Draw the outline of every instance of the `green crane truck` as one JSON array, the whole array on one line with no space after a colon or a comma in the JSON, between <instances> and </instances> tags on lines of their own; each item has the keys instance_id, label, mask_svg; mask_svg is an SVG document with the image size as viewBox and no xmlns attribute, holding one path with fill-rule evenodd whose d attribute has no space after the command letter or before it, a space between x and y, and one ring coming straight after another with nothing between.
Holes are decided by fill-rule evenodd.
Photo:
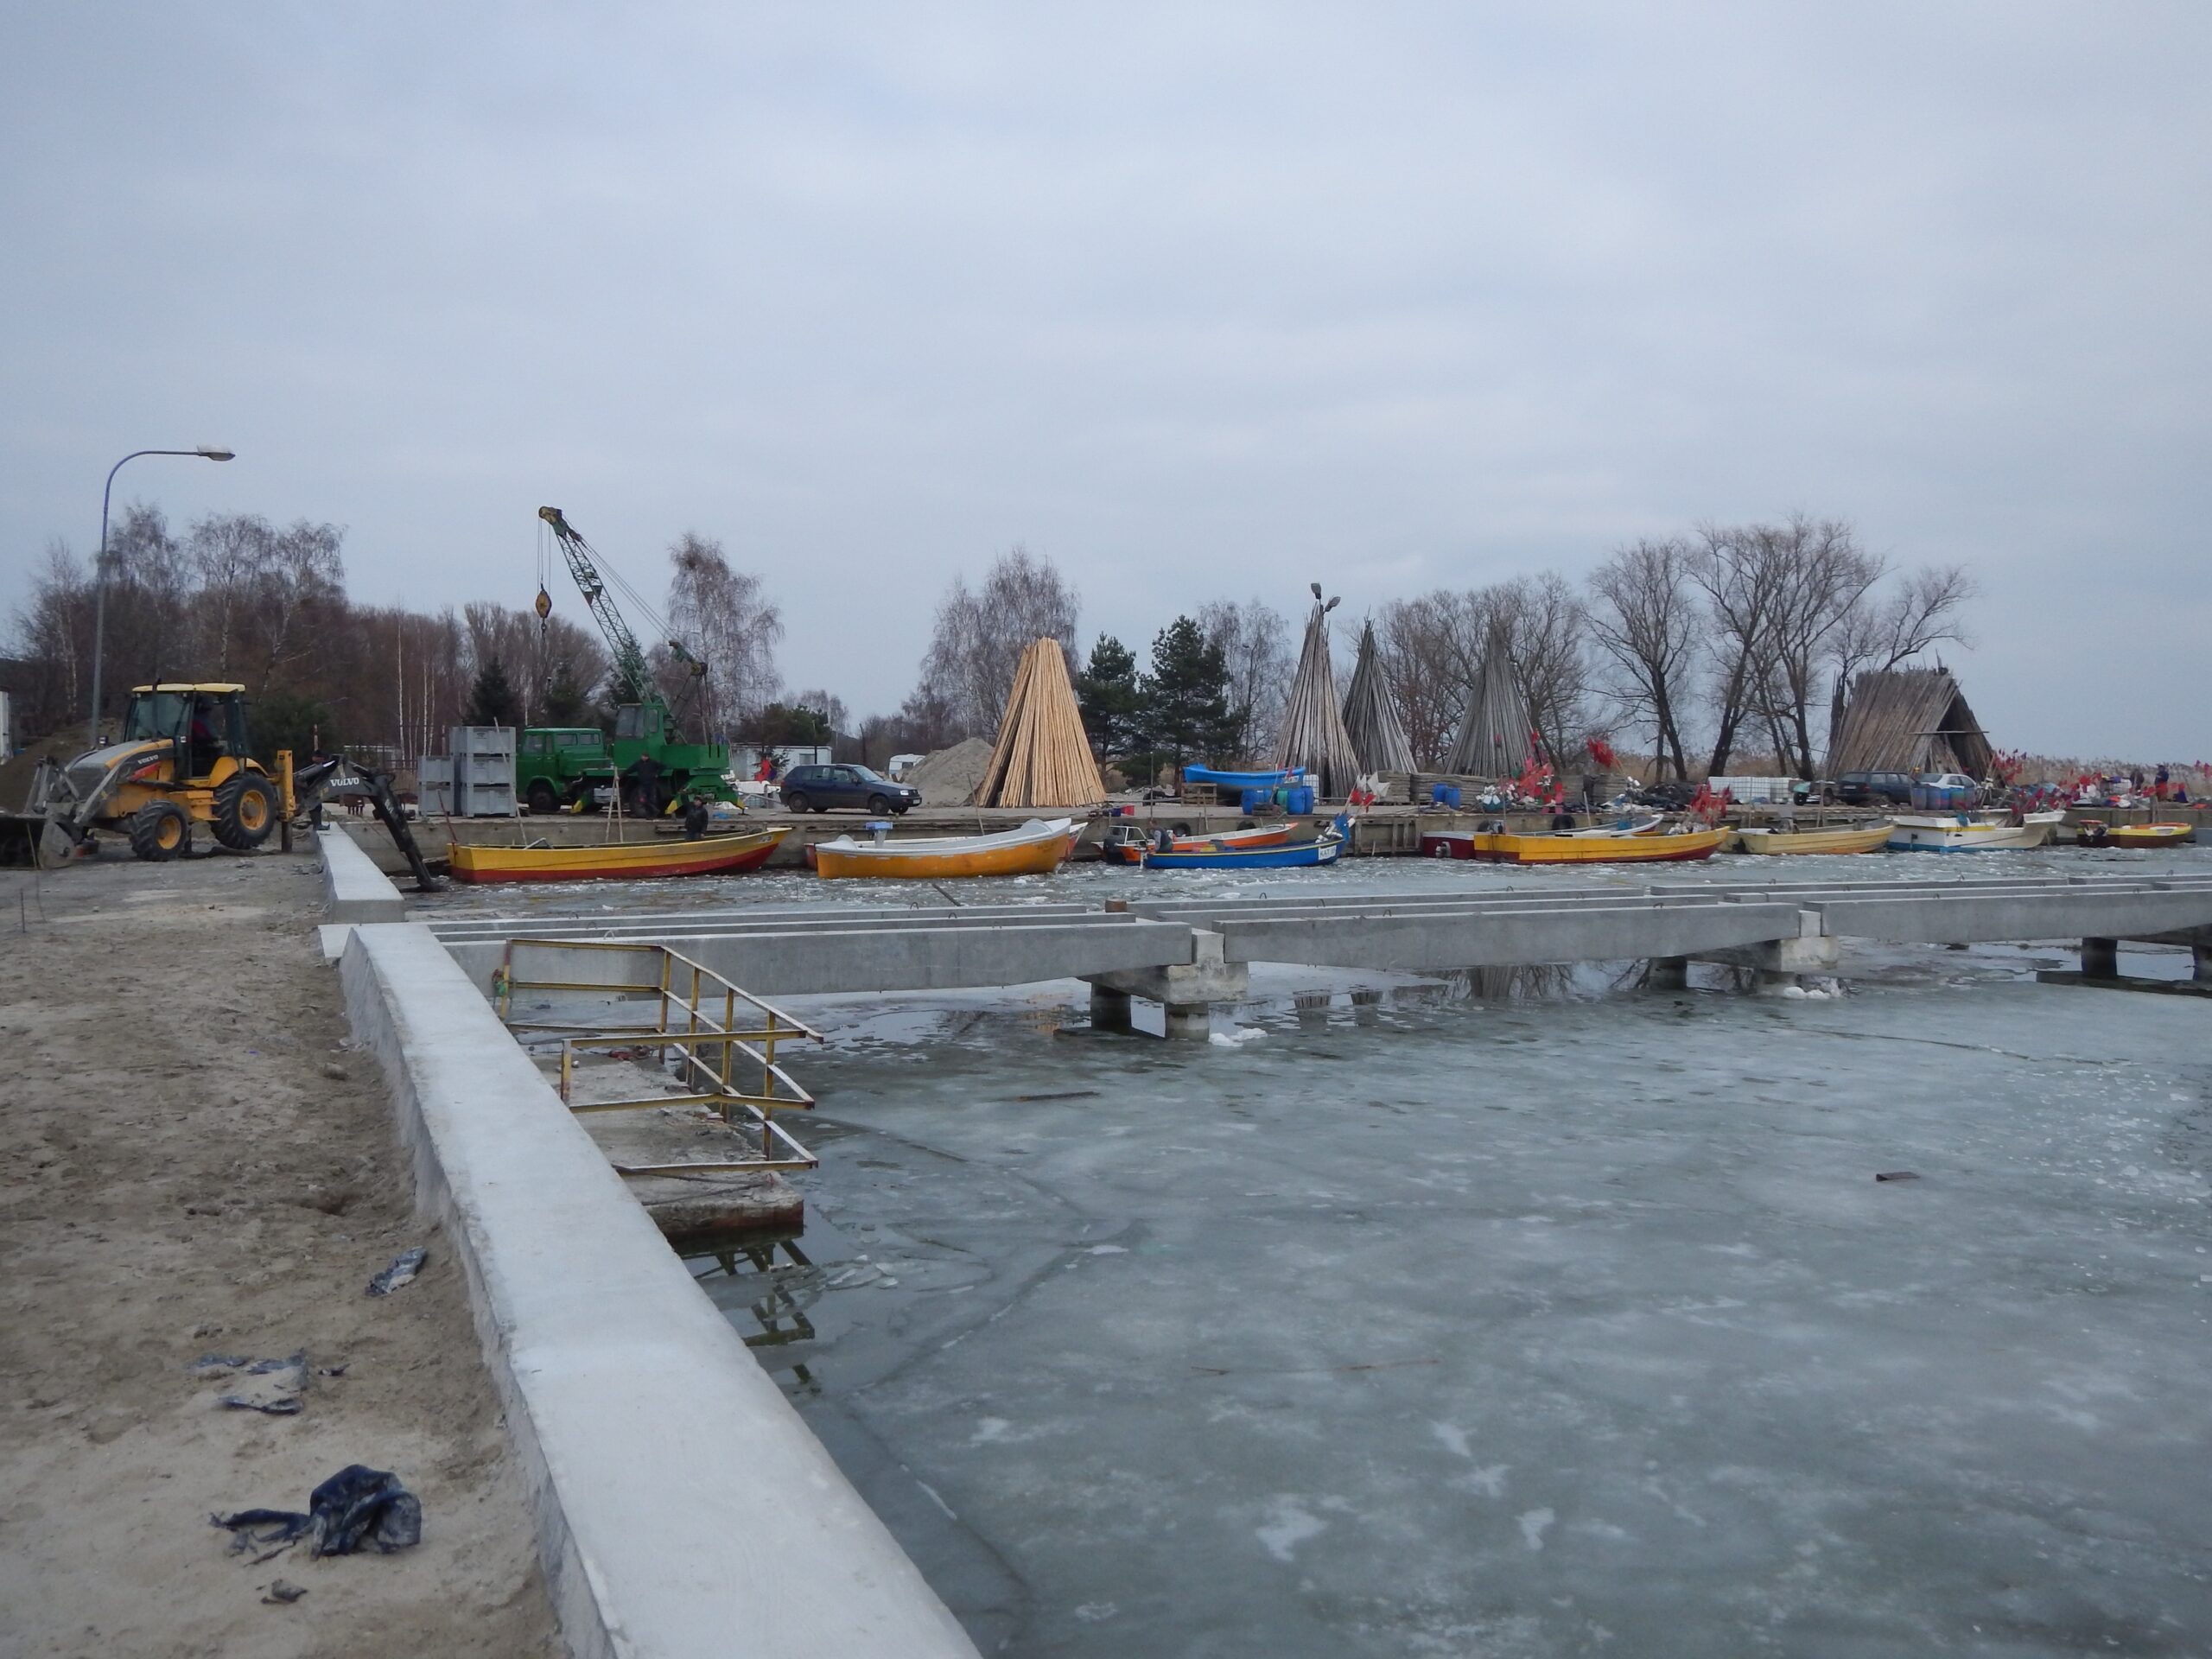
<instances>
[{"instance_id":1,"label":"green crane truck","mask_svg":"<svg viewBox=\"0 0 2212 1659\"><path fill-rule=\"evenodd\" d=\"M618 706L612 746L597 732L574 728L530 728L524 733L518 784L535 811L582 798L587 789L611 787L619 772L632 810L652 811L693 791L732 802L740 798L729 779L728 747L719 743L683 741L677 734L677 723L653 683L644 652L608 592L593 550L566 520L559 508L540 507L539 515L560 545L570 574L610 648L613 664L610 683ZM708 665L671 636L667 649L696 677L703 679ZM542 737L550 741L534 755L531 741ZM585 735L599 746L595 754L579 739ZM539 758L550 763L538 772L530 769ZM540 808L540 780L550 804Z\"/></svg>"}]
</instances>

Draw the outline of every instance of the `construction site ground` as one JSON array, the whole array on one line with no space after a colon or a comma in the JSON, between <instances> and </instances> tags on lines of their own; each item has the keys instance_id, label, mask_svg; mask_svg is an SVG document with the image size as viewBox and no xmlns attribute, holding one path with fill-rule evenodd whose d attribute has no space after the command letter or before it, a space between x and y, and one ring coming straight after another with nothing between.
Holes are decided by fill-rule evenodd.
<instances>
[{"instance_id":1,"label":"construction site ground","mask_svg":"<svg viewBox=\"0 0 2212 1659\"><path fill-rule=\"evenodd\" d=\"M417 1217L384 1086L372 1063L348 1049L339 982L315 948L316 861L312 854L204 856L162 865L134 862L112 842L100 858L49 873L0 873L0 1242L8 1268L0 1307L0 1655L550 1655L561 1651L536 1561L530 1515L453 1255L435 1226ZM209 1516L254 1507L302 1510L314 1485L354 1463L396 1472L423 1504L423 1541L410 1550L314 1560L302 1547L256 1565ZM238 1380L193 1369L207 1354L279 1358L304 1352L308 1381L297 1414L275 1417L219 1403ZM386 1297L367 1295L370 1278L415 1246L429 1250L420 1277ZM286 1603L271 1593L280 1579L307 1593Z\"/></svg>"}]
</instances>

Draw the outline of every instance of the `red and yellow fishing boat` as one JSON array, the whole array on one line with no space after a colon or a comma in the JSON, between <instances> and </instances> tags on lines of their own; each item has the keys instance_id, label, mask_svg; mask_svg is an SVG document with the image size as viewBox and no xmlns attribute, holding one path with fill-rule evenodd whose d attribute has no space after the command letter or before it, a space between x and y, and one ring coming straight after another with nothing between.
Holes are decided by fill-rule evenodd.
<instances>
[{"instance_id":1,"label":"red and yellow fishing boat","mask_svg":"<svg viewBox=\"0 0 2212 1659\"><path fill-rule=\"evenodd\" d=\"M1102 855L1107 861L1130 866L1142 865L1148 856L1160 853L1229 852L1286 846L1289 842L1290 824L1287 822L1212 835L1166 835L1157 830L1147 836L1140 831L1114 835L1100 846Z\"/></svg>"},{"instance_id":2,"label":"red and yellow fishing boat","mask_svg":"<svg viewBox=\"0 0 2212 1659\"><path fill-rule=\"evenodd\" d=\"M669 837L566 847L539 845L524 847L455 842L450 851L450 874L460 883L489 883L620 880L742 873L763 866L791 830L787 826L743 834L710 836L696 840Z\"/></svg>"},{"instance_id":3,"label":"red and yellow fishing boat","mask_svg":"<svg viewBox=\"0 0 2212 1659\"><path fill-rule=\"evenodd\" d=\"M1709 858L1734 832L1726 829L1680 829L1662 833L1646 827L1640 829L1562 831L1521 835L1496 830L1439 830L1422 833L1419 845L1422 855L1529 865L1572 865L1624 862L1691 861Z\"/></svg>"}]
</instances>

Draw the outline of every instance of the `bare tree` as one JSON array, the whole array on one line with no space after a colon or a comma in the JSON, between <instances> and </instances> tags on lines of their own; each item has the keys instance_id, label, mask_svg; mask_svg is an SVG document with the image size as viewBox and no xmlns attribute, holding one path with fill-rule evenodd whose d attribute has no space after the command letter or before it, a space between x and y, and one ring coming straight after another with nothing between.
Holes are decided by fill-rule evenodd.
<instances>
[{"instance_id":1,"label":"bare tree","mask_svg":"<svg viewBox=\"0 0 2212 1659\"><path fill-rule=\"evenodd\" d=\"M732 569L720 542L687 531L670 547L672 572L668 603L670 638L695 662L688 664L664 645L652 652L657 677L677 692L671 703L680 707L693 679L699 683L702 729L712 734L741 723L773 696L779 685L773 650L785 632L779 607L768 601L760 575Z\"/></svg>"},{"instance_id":2,"label":"bare tree","mask_svg":"<svg viewBox=\"0 0 2212 1659\"><path fill-rule=\"evenodd\" d=\"M1885 671L1897 667L1945 641L1968 643L1962 612L1978 593L1978 587L1965 564L1925 566L1903 577L1886 594L1864 594L1833 635L1829 645L1833 669L1827 746L1832 752L1839 734L1850 682L1862 671Z\"/></svg>"},{"instance_id":3,"label":"bare tree","mask_svg":"<svg viewBox=\"0 0 2212 1659\"><path fill-rule=\"evenodd\" d=\"M1591 679L1586 612L1571 587L1554 573L1517 577L1483 591L1477 596L1486 603L1491 616L1504 626L1510 654L1543 748L1556 764L1578 751L1588 732Z\"/></svg>"},{"instance_id":4,"label":"bare tree","mask_svg":"<svg viewBox=\"0 0 2212 1659\"><path fill-rule=\"evenodd\" d=\"M1769 723L1777 758L1808 779L1815 775L1810 710L1826 689L1821 677L1831 664L1834 645L1885 572L1881 559L1861 550L1849 524L1837 520L1813 520L1799 513L1781 524L1758 528L1768 543L1776 580L1754 701Z\"/></svg>"},{"instance_id":5,"label":"bare tree","mask_svg":"<svg viewBox=\"0 0 2212 1659\"><path fill-rule=\"evenodd\" d=\"M957 576L938 607L918 683L904 712L916 729L929 733L937 743L995 733L1021 654L1039 637L1058 639L1068 660L1075 660L1075 632L1080 612L1080 597L1047 558L1035 556L1019 545L995 561L980 588L970 591L963 579Z\"/></svg>"},{"instance_id":6,"label":"bare tree","mask_svg":"<svg viewBox=\"0 0 2212 1659\"><path fill-rule=\"evenodd\" d=\"M1691 548L1682 538L1641 539L1620 549L1588 579L1594 601L1586 613L1591 638L1610 668L1611 692L1629 720L1649 723L1659 774L1662 779L1670 766L1678 779L1688 778L1682 722L1695 665L1701 619L1690 569Z\"/></svg>"},{"instance_id":7,"label":"bare tree","mask_svg":"<svg viewBox=\"0 0 2212 1659\"><path fill-rule=\"evenodd\" d=\"M1389 602L1376 613L1378 656L1387 685L1421 766L1441 766L1479 672L1489 615L1472 594L1440 589L1410 599Z\"/></svg>"},{"instance_id":8,"label":"bare tree","mask_svg":"<svg viewBox=\"0 0 2212 1659\"><path fill-rule=\"evenodd\" d=\"M1698 526L1688 559L1689 575L1703 594L1708 612L1710 693L1714 721L1714 740L1708 772L1726 773L1747 721L1756 718L1762 702L1773 629L1787 583L1789 566L1784 539L1773 526L1725 527L1709 524Z\"/></svg>"},{"instance_id":9,"label":"bare tree","mask_svg":"<svg viewBox=\"0 0 2212 1659\"><path fill-rule=\"evenodd\" d=\"M1249 759L1272 751L1294 668L1285 618L1255 596L1242 605L1228 601L1213 601L1199 608L1195 619L1208 644L1220 648L1228 673L1230 710L1239 734L1231 747L1241 758Z\"/></svg>"}]
</instances>

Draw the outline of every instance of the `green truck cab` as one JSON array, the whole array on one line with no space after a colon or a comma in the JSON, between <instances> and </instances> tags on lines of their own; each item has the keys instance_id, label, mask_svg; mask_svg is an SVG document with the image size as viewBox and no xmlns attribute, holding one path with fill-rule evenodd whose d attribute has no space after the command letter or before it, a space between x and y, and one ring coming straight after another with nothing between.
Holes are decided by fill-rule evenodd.
<instances>
[{"instance_id":1,"label":"green truck cab","mask_svg":"<svg viewBox=\"0 0 2212 1659\"><path fill-rule=\"evenodd\" d=\"M582 798L588 788L611 785L613 760L605 734L596 728L530 728L521 733L517 760L517 790L533 814L545 815Z\"/></svg>"}]
</instances>

